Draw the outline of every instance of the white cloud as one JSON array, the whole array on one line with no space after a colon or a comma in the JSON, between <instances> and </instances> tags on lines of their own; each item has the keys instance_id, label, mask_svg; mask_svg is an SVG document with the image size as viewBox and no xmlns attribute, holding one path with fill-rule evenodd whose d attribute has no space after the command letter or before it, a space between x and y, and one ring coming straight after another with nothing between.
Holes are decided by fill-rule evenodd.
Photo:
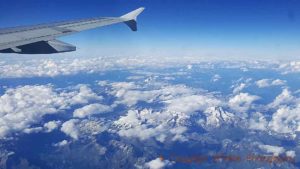
<instances>
[{"instance_id":1,"label":"white cloud","mask_svg":"<svg viewBox=\"0 0 300 169\"><path fill-rule=\"evenodd\" d=\"M218 74L215 74L211 79L211 81L216 82L220 80L221 78L222 77Z\"/></svg>"},{"instance_id":2,"label":"white cloud","mask_svg":"<svg viewBox=\"0 0 300 169\"><path fill-rule=\"evenodd\" d=\"M273 102L268 105L271 108L277 108L281 106L289 105L295 102L297 102L298 99L293 96L291 92L287 89L283 89L282 93L277 96Z\"/></svg>"},{"instance_id":3,"label":"white cloud","mask_svg":"<svg viewBox=\"0 0 300 169\"><path fill-rule=\"evenodd\" d=\"M36 123L41 120L42 117L47 114L51 114L56 113L64 108L68 105L63 97L54 91L51 86L26 86L13 89L8 89L5 94L0 97L0 138L4 137L8 134L15 131L20 131L30 127L31 124Z\"/></svg>"},{"instance_id":4,"label":"white cloud","mask_svg":"<svg viewBox=\"0 0 300 169\"><path fill-rule=\"evenodd\" d=\"M112 83L111 85L113 88L114 89L119 89L124 90L135 89L139 87L133 82L114 82L116 83Z\"/></svg>"},{"instance_id":5,"label":"white cloud","mask_svg":"<svg viewBox=\"0 0 300 169\"><path fill-rule=\"evenodd\" d=\"M88 116L95 115L95 114L99 114L108 112L112 110L109 106L97 103L93 104L87 105L81 108L77 109L73 112L73 117L84 118Z\"/></svg>"},{"instance_id":6,"label":"white cloud","mask_svg":"<svg viewBox=\"0 0 300 169\"><path fill-rule=\"evenodd\" d=\"M162 101L171 100L176 98L181 97L192 95L196 93L195 89L190 88L184 85L167 85L161 86L160 84L160 89L157 91L159 95L158 99Z\"/></svg>"},{"instance_id":7,"label":"white cloud","mask_svg":"<svg viewBox=\"0 0 300 169\"><path fill-rule=\"evenodd\" d=\"M35 133L44 132L48 133L51 132L59 127L60 123L60 121L51 121L46 123L45 123L43 127L39 127L27 128L22 131L27 134Z\"/></svg>"},{"instance_id":8,"label":"white cloud","mask_svg":"<svg viewBox=\"0 0 300 169\"><path fill-rule=\"evenodd\" d=\"M168 167L174 164L174 162L170 162L169 160L164 160L160 158L157 158L153 160L146 163L146 167L150 169L162 169L166 167Z\"/></svg>"},{"instance_id":9,"label":"white cloud","mask_svg":"<svg viewBox=\"0 0 300 169\"><path fill-rule=\"evenodd\" d=\"M107 128L101 121L97 120L91 120L83 119L85 120L74 119L70 119L62 124L61 131L75 140L77 140L81 137L90 137L94 135L96 135L106 130Z\"/></svg>"},{"instance_id":10,"label":"white cloud","mask_svg":"<svg viewBox=\"0 0 300 169\"><path fill-rule=\"evenodd\" d=\"M165 68L177 66L187 66L188 69L192 65L197 65L197 67L210 69L215 67L222 68L239 68L243 70L269 68L279 69L278 70L286 72L300 72L299 66L300 62L279 63L277 62L248 61L217 61L213 59L208 60L200 57L152 57L99 57L81 58L67 57L63 58L59 57L29 59L27 60L22 59L11 62L11 58L6 62L0 62L0 78L13 77L23 77L50 76L52 77L62 75L71 75L84 72L85 73L106 72L104 71L110 70L142 68L148 67L149 68Z\"/></svg>"},{"instance_id":11,"label":"white cloud","mask_svg":"<svg viewBox=\"0 0 300 169\"><path fill-rule=\"evenodd\" d=\"M91 91L87 86L82 86L78 89L72 89L73 91L68 92L64 91L60 91L54 90L52 86L46 85L41 85L39 86L28 86L18 87L14 89L7 89L4 94L0 98L0 138L4 138L8 135L15 132L23 131L28 133L35 132L40 129L36 129L30 127L34 124L38 124L42 119L45 115L58 113L63 111L67 109L72 105L77 104L87 103L91 99L95 99L99 98L96 94Z\"/></svg>"},{"instance_id":12,"label":"white cloud","mask_svg":"<svg viewBox=\"0 0 300 169\"><path fill-rule=\"evenodd\" d=\"M272 81L271 85L274 86L281 86L286 84L286 81L280 79L276 79Z\"/></svg>"},{"instance_id":13,"label":"white cloud","mask_svg":"<svg viewBox=\"0 0 300 169\"><path fill-rule=\"evenodd\" d=\"M134 110L130 110L126 115L121 117L113 123L118 127L118 134L123 137L137 138L143 141L149 139L153 138L159 142L172 141L186 141L184 134L187 129L182 123L188 117L183 114L179 113L163 112L154 112L150 110L145 109L141 111Z\"/></svg>"},{"instance_id":14,"label":"white cloud","mask_svg":"<svg viewBox=\"0 0 300 169\"><path fill-rule=\"evenodd\" d=\"M263 88L273 86L282 86L286 84L286 81L278 79L273 80L269 79L262 79L260 80L259 80L255 82L256 84L259 88Z\"/></svg>"},{"instance_id":15,"label":"white cloud","mask_svg":"<svg viewBox=\"0 0 300 169\"><path fill-rule=\"evenodd\" d=\"M11 156L15 154L16 153L8 150L3 149L3 148L2 146L0 153L1 162L0 167L3 168L7 168L7 161L9 158Z\"/></svg>"},{"instance_id":16,"label":"white cloud","mask_svg":"<svg viewBox=\"0 0 300 169\"><path fill-rule=\"evenodd\" d=\"M43 128L41 127L36 127L32 128L27 128L23 130L24 133L29 134L33 133L37 133L43 130Z\"/></svg>"},{"instance_id":17,"label":"white cloud","mask_svg":"<svg viewBox=\"0 0 300 169\"><path fill-rule=\"evenodd\" d=\"M230 108L235 111L242 114L247 111L252 107L252 103L255 101L259 99L259 97L254 95L251 95L247 93L238 93L240 94L233 96L235 97L230 98L228 103Z\"/></svg>"},{"instance_id":18,"label":"white cloud","mask_svg":"<svg viewBox=\"0 0 300 169\"><path fill-rule=\"evenodd\" d=\"M286 151L285 150L283 147L274 146L270 145L259 145L259 148L262 149L262 150L268 152L266 153L271 153L275 156L278 156Z\"/></svg>"},{"instance_id":19,"label":"white cloud","mask_svg":"<svg viewBox=\"0 0 300 169\"><path fill-rule=\"evenodd\" d=\"M249 129L260 130L267 130L268 122L265 117L264 117L262 113L258 112L256 112L256 114L255 112L249 120Z\"/></svg>"},{"instance_id":20,"label":"white cloud","mask_svg":"<svg viewBox=\"0 0 300 169\"><path fill-rule=\"evenodd\" d=\"M167 67L176 64L185 65L193 60L188 59L179 61L179 57L177 60L173 57L168 58L166 57L162 58L158 58L128 57L94 57L92 58L76 58L42 59L35 59L18 61L12 62L0 62L0 77L23 77L46 76L50 76L52 77L62 75L70 75L79 73L83 72L86 73L103 72L107 70L111 70L123 68L129 68L150 67Z\"/></svg>"},{"instance_id":21,"label":"white cloud","mask_svg":"<svg viewBox=\"0 0 300 169\"><path fill-rule=\"evenodd\" d=\"M53 144L53 146L57 147L61 147L66 146L69 142L67 140L63 140L57 143Z\"/></svg>"},{"instance_id":22,"label":"white cloud","mask_svg":"<svg viewBox=\"0 0 300 169\"><path fill-rule=\"evenodd\" d=\"M153 102L156 97L158 96L158 92L156 91L145 91L129 90L130 91L125 91L122 93L120 93L124 91L117 91L119 92L116 95L117 97L122 98L120 102L117 103L122 103L128 105L128 106L132 106L136 104L137 104L138 101L144 101L149 103Z\"/></svg>"},{"instance_id":23,"label":"white cloud","mask_svg":"<svg viewBox=\"0 0 300 169\"><path fill-rule=\"evenodd\" d=\"M233 94L237 94L240 93L246 88L251 85L252 78L241 78L237 79L231 87L233 90Z\"/></svg>"},{"instance_id":24,"label":"white cloud","mask_svg":"<svg viewBox=\"0 0 300 169\"><path fill-rule=\"evenodd\" d=\"M275 111L272 115L271 121L269 123L269 128L274 131L279 133L283 133L293 135L295 135L295 132L300 131L300 117L299 113L300 109L300 99L292 95L292 93L287 89L283 89L282 93L277 96L272 103L268 104L266 107L271 108L272 112L274 109Z\"/></svg>"},{"instance_id":25,"label":"white cloud","mask_svg":"<svg viewBox=\"0 0 300 169\"><path fill-rule=\"evenodd\" d=\"M285 63L281 63L278 68L281 71L285 74L288 73L296 73L300 72L300 61L290 61L292 62Z\"/></svg>"},{"instance_id":26,"label":"white cloud","mask_svg":"<svg viewBox=\"0 0 300 169\"><path fill-rule=\"evenodd\" d=\"M63 123L61 129L61 131L65 133L67 135L71 137L76 140L79 138L79 130L77 125L78 125L79 120L77 119L72 119L70 120L69 120Z\"/></svg>"},{"instance_id":27,"label":"white cloud","mask_svg":"<svg viewBox=\"0 0 300 169\"><path fill-rule=\"evenodd\" d=\"M206 120L201 125L212 127L217 127L224 123L228 123L233 121L234 115L228 112L223 111L221 107L224 103L209 93L201 92L183 85L169 85L155 86L155 82L151 84L152 90L146 90L145 88L150 86L143 86L132 83L123 83L112 83L113 89L112 94L118 97L119 103L125 103L129 106L136 104L139 100L150 102L164 103L165 107L160 111L157 112L147 109L141 111L137 110L129 110L128 113L120 118L114 124L119 127L118 134L123 137L128 137L137 138L141 140L145 140L153 138L160 142L165 142L166 140L175 141L186 141L184 134L187 130L186 124L188 123L190 117L194 114L203 115Z\"/></svg>"},{"instance_id":28,"label":"white cloud","mask_svg":"<svg viewBox=\"0 0 300 169\"><path fill-rule=\"evenodd\" d=\"M10 64L6 64L0 65L1 70L0 73L0 77L22 77L45 76L52 76L50 77L61 75L69 75L79 73L81 72L92 73L96 71L102 71L108 68L113 68L114 63L109 60L105 61L101 58L90 58L88 59L56 59L58 60L52 59L41 59L29 60Z\"/></svg>"},{"instance_id":29,"label":"white cloud","mask_svg":"<svg viewBox=\"0 0 300 169\"><path fill-rule=\"evenodd\" d=\"M155 87L156 83L152 83L154 89L150 90L145 90L143 86L138 85L132 82L117 82L111 84L112 88L111 94L117 97L119 99L115 102L118 104L124 104L130 107L131 106L135 105L139 101L144 101L150 103L154 102L155 100L162 101L175 98L175 97L183 95L189 95L194 92L193 90L183 85L167 85L163 84L163 85L156 86Z\"/></svg>"},{"instance_id":30,"label":"white cloud","mask_svg":"<svg viewBox=\"0 0 300 169\"><path fill-rule=\"evenodd\" d=\"M61 123L61 121L50 121L44 124L44 128L46 132L52 132L54 130L58 128Z\"/></svg>"},{"instance_id":31,"label":"white cloud","mask_svg":"<svg viewBox=\"0 0 300 169\"><path fill-rule=\"evenodd\" d=\"M289 150L291 151L286 151L286 156L290 157L295 158L296 154L295 151Z\"/></svg>"},{"instance_id":32,"label":"white cloud","mask_svg":"<svg viewBox=\"0 0 300 169\"><path fill-rule=\"evenodd\" d=\"M106 126L105 122L101 121L101 119L88 119L90 120L85 119L83 120L81 120L78 127L79 127L80 134L84 136L90 137L91 136L97 135L108 129L107 124Z\"/></svg>"},{"instance_id":33,"label":"white cloud","mask_svg":"<svg viewBox=\"0 0 300 169\"><path fill-rule=\"evenodd\" d=\"M142 101L151 102L158 96L158 91L152 90L154 91L141 91L137 89L141 88L134 83L132 82L115 82L117 83L112 83L111 85L113 89L111 92L111 94L115 95L119 99L118 103L125 104L128 106L132 106L136 104L138 101Z\"/></svg>"},{"instance_id":34,"label":"white cloud","mask_svg":"<svg viewBox=\"0 0 300 169\"><path fill-rule=\"evenodd\" d=\"M78 89L80 91L75 94L77 95L75 95L71 98L72 104L85 104L89 102L91 100L102 100L103 98L92 91L92 89L86 85L81 85L83 84L76 86L77 87L74 89Z\"/></svg>"},{"instance_id":35,"label":"white cloud","mask_svg":"<svg viewBox=\"0 0 300 169\"><path fill-rule=\"evenodd\" d=\"M169 111L177 112L190 113L197 111L203 111L207 109L209 107L217 106L221 104L221 101L212 97L213 96L205 95L189 95L191 96L186 96L180 97L173 99L165 101L165 102L167 105L166 109Z\"/></svg>"},{"instance_id":36,"label":"white cloud","mask_svg":"<svg viewBox=\"0 0 300 169\"><path fill-rule=\"evenodd\" d=\"M190 65L190 64L186 66L188 70L191 70L193 67L193 65Z\"/></svg>"},{"instance_id":37,"label":"white cloud","mask_svg":"<svg viewBox=\"0 0 300 169\"><path fill-rule=\"evenodd\" d=\"M270 85L269 81L271 80L268 79L263 79L259 80L255 82L258 87L260 88L269 87Z\"/></svg>"},{"instance_id":38,"label":"white cloud","mask_svg":"<svg viewBox=\"0 0 300 169\"><path fill-rule=\"evenodd\" d=\"M245 88L247 87L246 83L241 83L233 89L233 93L236 94L240 92Z\"/></svg>"},{"instance_id":39,"label":"white cloud","mask_svg":"<svg viewBox=\"0 0 300 169\"><path fill-rule=\"evenodd\" d=\"M300 131L300 116L299 111L300 113L300 107L293 108L287 107L281 107L283 108L279 108L272 116L272 118L269 124L270 129L279 133L293 134L294 133L297 131Z\"/></svg>"}]
</instances>

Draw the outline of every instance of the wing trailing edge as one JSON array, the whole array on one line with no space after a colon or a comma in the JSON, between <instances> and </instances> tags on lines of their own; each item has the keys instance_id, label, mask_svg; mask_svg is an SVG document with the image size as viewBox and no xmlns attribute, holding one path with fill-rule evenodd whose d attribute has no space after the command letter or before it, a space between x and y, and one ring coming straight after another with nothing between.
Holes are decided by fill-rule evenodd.
<instances>
[{"instance_id":1,"label":"wing trailing edge","mask_svg":"<svg viewBox=\"0 0 300 169\"><path fill-rule=\"evenodd\" d=\"M70 44L54 39L54 40L45 41L41 41L24 45L7 49L6 50L2 50L1 53L8 53L27 54L49 54L58 53L71 52L76 50L76 47Z\"/></svg>"}]
</instances>

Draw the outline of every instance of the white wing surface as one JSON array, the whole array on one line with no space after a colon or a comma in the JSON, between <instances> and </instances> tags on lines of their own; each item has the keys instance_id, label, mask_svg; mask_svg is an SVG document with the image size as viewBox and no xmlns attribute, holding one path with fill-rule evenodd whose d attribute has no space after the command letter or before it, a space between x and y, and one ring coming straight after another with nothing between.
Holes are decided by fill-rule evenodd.
<instances>
[{"instance_id":1,"label":"white wing surface","mask_svg":"<svg viewBox=\"0 0 300 169\"><path fill-rule=\"evenodd\" d=\"M0 53L8 53L31 54L43 54L58 53L75 51L76 47L72 45L56 40L56 38L63 36L72 34L86 30L97 28L118 23L124 23L128 25L133 31L137 31L137 17L145 8L140 8L131 12L120 17L102 17L62 22L32 26L11 28L5 29L0 29Z\"/></svg>"}]
</instances>

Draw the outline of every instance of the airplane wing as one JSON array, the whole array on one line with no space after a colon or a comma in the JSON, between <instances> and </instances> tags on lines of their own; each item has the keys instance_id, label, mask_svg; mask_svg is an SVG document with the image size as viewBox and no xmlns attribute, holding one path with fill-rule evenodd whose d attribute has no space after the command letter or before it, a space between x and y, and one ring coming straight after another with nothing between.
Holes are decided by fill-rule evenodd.
<instances>
[{"instance_id":1,"label":"airplane wing","mask_svg":"<svg viewBox=\"0 0 300 169\"><path fill-rule=\"evenodd\" d=\"M30 54L46 54L68 52L75 51L76 47L70 44L57 40L56 38L63 36L72 34L86 30L114 24L119 23L124 23L130 27L132 31L137 31L137 17L145 8L140 8L131 12L120 17L104 17L85 19L74 21L61 22L49 24L45 24L33 26L21 27L4 29L0 29L0 53L7 53Z\"/></svg>"}]
</instances>

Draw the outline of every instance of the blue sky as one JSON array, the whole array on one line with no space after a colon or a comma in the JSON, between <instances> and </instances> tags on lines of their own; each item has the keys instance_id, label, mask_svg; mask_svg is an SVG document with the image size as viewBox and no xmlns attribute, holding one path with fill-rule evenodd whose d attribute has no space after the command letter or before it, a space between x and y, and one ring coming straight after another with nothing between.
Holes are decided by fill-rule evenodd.
<instances>
[{"instance_id":1,"label":"blue sky","mask_svg":"<svg viewBox=\"0 0 300 169\"><path fill-rule=\"evenodd\" d=\"M191 0L187 1L181 0L82 0L73 1L69 0L58 0L44 1L38 0L1 0L0 5L0 21L1 27L35 24L56 21L99 16L119 16L141 6L146 7L146 11L139 17L139 32L130 32L129 29L121 24L85 32L67 37L60 38L78 46L78 52L72 54L82 55L86 54L93 55L145 55L149 56L154 55L168 56L181 55L200 57L214 57L226 59L234 58L241 59L246 59L250 58L259 59L294 59L300 57L300 2L296 0L253 0L249 1L241 0Z\"/></svg>"}]
</instances>

